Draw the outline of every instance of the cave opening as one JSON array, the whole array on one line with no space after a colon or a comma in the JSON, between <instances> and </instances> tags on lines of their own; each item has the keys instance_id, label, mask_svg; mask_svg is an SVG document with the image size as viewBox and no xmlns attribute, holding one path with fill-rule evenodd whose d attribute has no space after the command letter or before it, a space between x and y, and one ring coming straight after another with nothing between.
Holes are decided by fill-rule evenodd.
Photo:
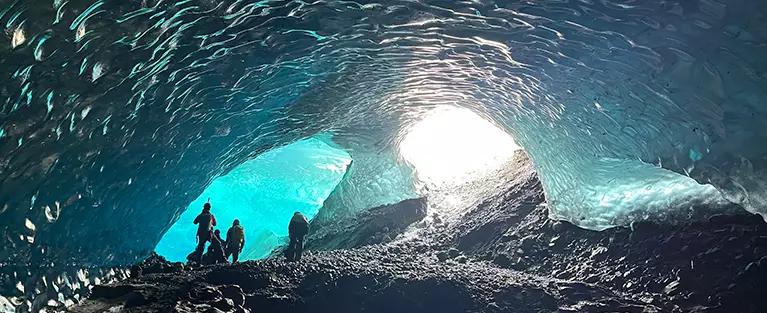
<instances>
[{"instance_id":1,"label":"cave opening","mask_svg":"<svg viewBox=\"0 0 767 313\"><path fill-rule=\"evenodd\" d=\"M500 168L518 150L522 149L510 134L468 109L449 106L443 106L435 109L423 119L410 128L399 145L400 155L416 169L417 179L431 188L439 188L448 185L457 185L478 177L482 177Z\"/></svg>"},{"instance_id":2,"label":"cave opening","mask_svg":"<svg viewBox=\"0 0 767 313\"><path fill-rule=\"evenodd\" d=\"M241 261L264 258L276 247L286 242L287 226L293 212L300 211L311 219L317 214L324 201L342 179L352 158L344 150L333 147L322 137L313 137L265 152L253 159L245 162L227 174L216 179L190 204L163 236L156 247L156 252L171 261L186 261L186 257L196 246L196 226L192 222L200 212L205 202L209 200L218 223L215 228L221 230L223 238L234 219L239 219L245 229L246 244L240 257Z\"/></svg>"}]
</instances>

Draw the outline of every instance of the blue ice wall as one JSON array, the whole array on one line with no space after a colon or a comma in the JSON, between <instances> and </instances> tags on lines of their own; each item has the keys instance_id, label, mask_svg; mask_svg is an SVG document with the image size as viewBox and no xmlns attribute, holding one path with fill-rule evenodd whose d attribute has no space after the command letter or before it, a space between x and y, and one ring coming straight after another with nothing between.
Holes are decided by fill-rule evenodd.
<instances>
[{"instance_id":1,"label":"blue ice wall","mask_svg":"<svg viewBox=\"0 0 767 313\"><path fill-rule=\"evenodd\" d=\"M310 218L314 217L325 200L342 178L351 159L344 151L329 146L319 139L307 139L263 153L256 158L244 163L226 175L218 178L194 201L162 238L155 251L172 261L186 261L186 257L195 247L196 226L192 222L209 197L212 207L212 213L216 216L223 238L235 217L240 220L246 231L246 245L241 256L241 260L257 259L268 255L287 235L287 226L294 211L300 211Z\"/></svg>"},{"instance_id":2,"label":"blue ice wall","mask_svg":"<svg viewBox=\"0 0 767 313\"><path fill-rule=\"evenodd\" d=\"M375 153L358 148L350 151L353 161L349 167L343 179L332 192L324 203L317 219L318 224L325 226L345 218L352 218L357 214L367 209L420 197L414 181L414 171L410 165L400 160L396 154L390 151L381 153Z\"/></svg>"}]
</instances>

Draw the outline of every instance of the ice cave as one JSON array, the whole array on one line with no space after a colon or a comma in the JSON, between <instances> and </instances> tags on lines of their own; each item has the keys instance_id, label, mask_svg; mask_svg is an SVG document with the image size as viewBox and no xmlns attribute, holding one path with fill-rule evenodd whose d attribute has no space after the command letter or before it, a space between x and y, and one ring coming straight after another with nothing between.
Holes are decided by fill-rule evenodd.
<instances>
[{"instance_id":1,"label":"ice cave","mask_svg":"<svg viewBox=\"0 0 767 313\"><path fill-rule=\"evenodd\" d=\"M105 0L55 1L1 0L0 6L0 190L0 312L410 312L767 312L767 302L760 297L767 285L767 1L725 0L470 0L312 1L290 0ZM240 263L204 266L183 264L195 241L193 219L208 201L223 233L235 218L242 222L247 240ZM310 220L305 262L286 262L282 257L292 212L303 212Z\"/></svg>"}]
</instances>

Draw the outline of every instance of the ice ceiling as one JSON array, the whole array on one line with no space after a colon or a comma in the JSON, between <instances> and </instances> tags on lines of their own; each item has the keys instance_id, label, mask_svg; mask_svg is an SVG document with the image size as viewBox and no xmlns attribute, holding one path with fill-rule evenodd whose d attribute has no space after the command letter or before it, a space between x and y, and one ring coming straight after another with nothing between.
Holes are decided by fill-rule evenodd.
<instances>
[{"instance_id":1,"label":"ice ceiling","mask_svg":"<svg viewBox=\"0 0 767 313\"><path fill-rule=\"evenodd\" d=\"M553 217L594 229L626 224L637 218L662 217L666 211L695 204L739 203L752 212L765 213L765 190L767 94L767 1L633 1L629 0L469 1L151 1L3 1L0 7L0 69L0 222L3 262L120 264L147 254L180 213L216 178L269 149L319 134L331 134L328 144L346 151L354 162L318 212L318 219L344 218L368 207L415 197L413 169L399 157L397 148L410 129L435 107L447 105L469 109L504 129L528 152L541 175Z\"/></svg>"}]
</instances>

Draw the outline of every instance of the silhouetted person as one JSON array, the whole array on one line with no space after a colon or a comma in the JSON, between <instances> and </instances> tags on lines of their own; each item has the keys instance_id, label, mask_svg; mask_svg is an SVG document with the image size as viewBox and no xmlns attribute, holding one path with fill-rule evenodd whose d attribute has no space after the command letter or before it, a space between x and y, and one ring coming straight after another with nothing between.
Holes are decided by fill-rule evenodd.
<instances>
[{"instance_id":1,"label":"silhouetted person","mask_svg":"<svg viewBox=\"0 0 767 313\"><path fill-rule=\"evenodd\" d=\"M286 256L289 261L300 261L303 248L303 240L309 230L309 223L307 218L300 212L295 212L289 224L289 233L290 241L288 249L286 251Z\"/></svg>"},{"instance_id":2,"label":"silhouetted person","mask_svg":"<svg viewBox=\"0 0 767 313\"><path fill-rule=\"evenodd\" d=\"M206 254L204 255L203 260L203 264L211 264L226 263L227 261L223 247L223 241L220 236L220 230L216 229L210 239L211 244L209 246Z\"/></svg>"},{"instance_id":3,"label":"silhouetted person","mask_svg":"<svg viewBox=\"0 0 767 313\"><path fill-rule=\"evenodd\" d=\"M238 262L239 255L241 252L245 244L244 228L240 225L240 221L237 219L235 219L231 228L228 230L226 238L226 258L228 259L231 254L232 256L232 262Z\"/></svg>"},{"instance_id":4,"label":"silhouetted person","mask_svg":"<svg viewBox=\"0 0 767 313\"><path fill-rule=\"evenodd\" d=\"M198 225L197 236L197 247L193 254L188 257L188 259L193 259L198 262L200 261L204 251L206 243L211 240L212 234L212 227L217 225L217 223L214 215L210 213L211 206L209 202L205 203L202 211L195 219L193 223Z\"/></svg>"}]
</instances>

